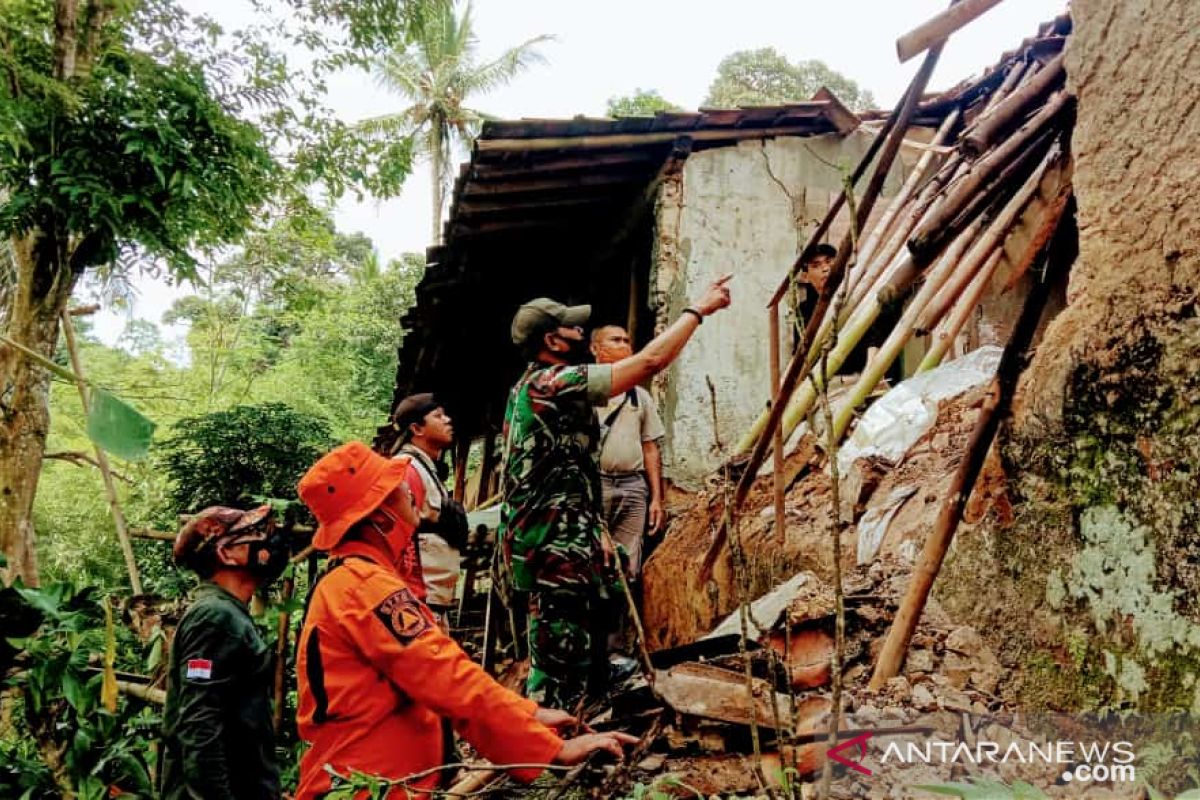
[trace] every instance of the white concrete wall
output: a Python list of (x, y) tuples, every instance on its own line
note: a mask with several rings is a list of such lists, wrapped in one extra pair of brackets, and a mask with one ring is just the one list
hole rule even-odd
[[(668, 433), (665, 456), (667, 477), (682, 485), (694, 487), (723, 460), (714, 448), (712, 409), (706, 377), (716, 386), (721, 442), (730, 450), (767, 405), (769, 370), (766, 304), (841, 187), (844, 176), (852, 170), (870, 143), (870, 135), (860, 131), (845, 137), (834, 135), (744, 142), (736, 146), (706, 150), (689, 156), (679, 180), (665, 185), (658, 201), (653, 283), (661, 327), (673, 319), (714, 277), (732, 271), (733, 307), (707, 320), (657, 388)], [(885, 186), (885, 198), (899, 189), (904, 167), (897, 162)], [(845, 232), (844, 222), (829, 237), (836, 244)], [(881, 200), (874, 213), (881, 214), (885, 203)]]

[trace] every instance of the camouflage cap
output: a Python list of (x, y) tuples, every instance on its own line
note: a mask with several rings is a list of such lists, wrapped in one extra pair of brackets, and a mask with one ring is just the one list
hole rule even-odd
[(591, 305), (567, 306), (549, 298), (542, 297), (532, 300), (522, 305), (518, 310), (512, 321), (511, 332), (513, 343), (517, 345), (524, 345), (535, 336), (552, 331), (559, 327), (581, 326), (587, 323), (591, 314)]
[(247, 532), (259, 527), (265, 527), (271, 522), (272, 510), (268, 504), (248, 511), (220, 506), (208, 507), (196, 514), (185, 524), (176, 537), (173, 548), (173, 558), (176, 564), (183, 566), (191, 566), (194, 558), (215, 541), (226, 535)]

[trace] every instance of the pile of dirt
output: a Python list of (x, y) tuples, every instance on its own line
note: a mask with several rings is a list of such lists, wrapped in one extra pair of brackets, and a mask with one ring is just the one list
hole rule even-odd
[[(715, 560), (710, 578), (705, 581), (700, 569), (722, 520), (724, 496), (732, 493), (732, 484), (716, 477), (706, 489), (692, 496), (690, 505), (678, 503), (665, 539), (645, 565), (644, 625), (651, 649), (676, 646), (695, 640), (736, 607), (739, 600), (729, 549)], [(860, 460), (843, 480), (856, 495), (845, 504), (854, 507), (854, 522), (902, 496), (878, 548), (878, 555), (911, 565), (938, 514), (977, 417), (984, 391), (972, 390), (940, 405), (935, 424), (911, 447), (898, 464)], [(830, 522), (834, 507), (826, 461), (810, 436), (785, 463), (785, 474), (797, 476), (785, 495), (786, 533), (782, 533), (774, 518), (772, 477), (761, 477), (754, 484), (735, 525), (745, 557), (748, 596), (758, 596), (797, 572), (807, 570), (826, 580), (833, 574), (833, 552)], [(973, 513), (978, 516), (994, 499), (1003, 497), (1004, 481), (996, 473), (974, 500)], [(843, 569), (849, 569), (857, 564), (857, 530), (851, 524), (843, 538)]]

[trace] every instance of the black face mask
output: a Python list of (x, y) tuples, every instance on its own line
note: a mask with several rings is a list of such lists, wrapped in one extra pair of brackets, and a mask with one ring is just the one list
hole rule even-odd
[(575, 365), (587, 363), (591, 360), (591, 356), (586, 338), (578, 340), (558, 336), (559, 340), (566, 343), (570, 349), (564, 352), (560, 351), (556, 353), (571, 364)]
[(288, 566), (290, 555), (290, 549), (286, 538), (280, 531), (273, 531), (267, 538), (250, 542), (248, 544), (247, 566), (251, 574), (261, 581), (260, 585), (265, 587), (277, 579)]

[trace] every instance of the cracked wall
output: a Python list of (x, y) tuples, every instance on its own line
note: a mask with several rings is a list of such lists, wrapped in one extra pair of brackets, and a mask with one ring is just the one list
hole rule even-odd
[[(732, 147), (709, 149), (690, 155), (677, 179), (664, 185), (657, 208), (653, 285), (660, 329), (675, 317), (712, 279), (732, 271), (733, 307), (709, 319), (658, 386), (668, 432), (665, 457), (668, 477), (681, 485), (694, 486), (721, 461), (713, 449), (713, 426), (708, 377), (717, 389), (721, 439), (728, 447), (741, 436), (767, 404), (769, 373), (766, 304), (841, 188), (843, 175), (852, 171), (872, 141), (869, 133), (857, 131), (847, 136), (796, 137), (744, 142)], [(881, 214), (887, 198), (900, 188), (907, 152), (894, 165), (874, 214)], [(830, 240), (838, 243), (845, 231), (844, 223), (831, 231)], [(785, 360), (791, 347), (785, 336)]]
[(1200, 710), (1200, 475), (1200, 231), (1200, 177), (1195, 149), (1200, 127), (1200, 6), (1188, 0), (1073, 0), (1074, 32), (1067, 45), (1068, 88), (1078, 99), (1072, 142), (1079, 245), (1063, 312), (1049, 325), (1018, 391), (1005, 451), (1011, 486), (1018, 497), (1017, 522), (1010, 529), (967, 531), (938, 587), (979, 618), (989, 620), (996, 644), (1019, 671), (1019, 698), (1058, 708), (1136, 708), (1149, 711)]

